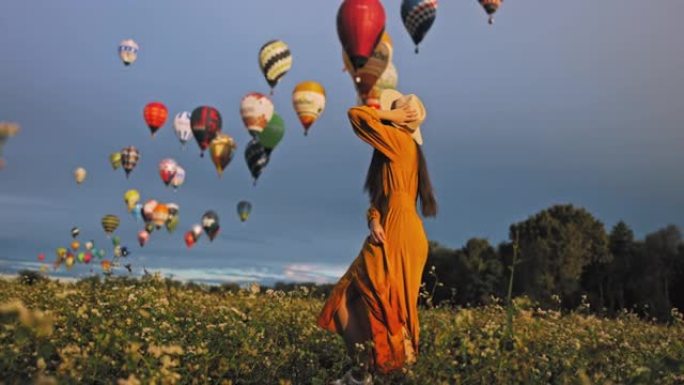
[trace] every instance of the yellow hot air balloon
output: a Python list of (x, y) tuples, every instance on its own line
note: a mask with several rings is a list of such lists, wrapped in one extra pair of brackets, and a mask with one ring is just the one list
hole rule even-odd
[(273, 40), (264, 44), (261, 48), (259, 54), (259, 65), (267, 81), (271, 88), (271, 94), (273, 94), (273, 89), (281, 78), (292, 68), (292, 55), (286, 43), (280, 40)]
[(111, 165), (114, 170), (117, 170), (122, 164), (122, 157), (120, 152), (114, 152), (110, 154), (109, 159)]
[(319, 83), (312, 81), (305, 81), (298, 84), (293, 91), (292, 99), (294, 108), (304, 128), (304, 134), (307, 135), (310, 127), (321, 115), (325, 107), (326, 99), (326, 95), (324, 87)]
[(225, 168), (231, 161), (237, 147), (234, 139), (226, 134), (219, 134), (210, 144), (210, 150), (212, 162), (213, 162), (220, 177), (222, 174)]
[(136, 205), (140, 200), (140, 195), (138, 191), (134, 189), (132, 189), (125, 192), (124, 197), (124, 202), (125, 202), (127, 206), (128, 212), (132, 212), (132, 211)]
[(109, 236), (118, 228), (120, 221), (118, 217), (110, 214), (111, 215), (106, 215), (102, 218), (101, 223), (106, 234)]
[(82, 167), (79, 167), (74, 170), (74, 177), (77, 184), (79, 184), (79, 185), (85, 181), (87, 175), (87, 171)]
[(343, 50), (343, 59), (347, 70), (353, 79), (360, 98), (365, 99), (367, 95), (372, 89), (385, 71), (392, 60), (393, 50), (392, 40), (386, 31), (375, 48), (372, 55), (364, 66), (355, 71), (351, 61)]

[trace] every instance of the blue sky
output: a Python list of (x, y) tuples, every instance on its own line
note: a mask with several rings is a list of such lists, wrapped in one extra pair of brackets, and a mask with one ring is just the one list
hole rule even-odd
[[(0, 45), (3, 55), (0, 71), (0, 120), (19, 121), (23, 131), (5, 145), (6, 167), (0, 174), (0, 271), (12, 271), (45, 251), (51, 259), (54, 248), (68, 244), (72, 225), (82, 229), (81, 241), (92, 239), (111, 250), (98, 222), (104, 214), (118, 214), (123, 220), (117, 232), (132, 251), (131, 262), (138, 271), (143, 265), (179, 277), (214, 280), (335, 280), (357, 254), (365, 235), (366, 198), (361, 189), (372, 150), (351, 132), (345, 112), (356, 100), (349, 75), (344, 72), (334, 19), (340, 2), (255, 0), (250, 2), (165, 0), (100, 2), (67, 0), (4, 0), (0, 5)], [(588, 209), (609, 227), (622, 218), (641, 236), (669, 223), (684, 226), (684, 75), (684, 46), (678, 43), (684, 2), (664, 0), (657, 5), (639, 0), (505, 2), (491, 28), (478, 4), (474, 1), (441, 1), (436, 21), (417, 56), (399, 18), (400, 1), (384, 1), (401, 91), (419, 94), (428, 108), (428, 118), (423, 127), (424, 147), (441, 210), (437, 218), (424, 221), (429, 238), (453, 247), (476, 235), (497, 243), (506, 239), (509, 225), (555, 203), (571, 203)], [(256, 63), (259, 46), (274, 37), (287, 41), (294, 56), (294, 66), (277, 87), (273, 100), (287, 124), (286, 134), (254, 188), (242, 155), (249, 137), (238, 115), (240, 98), (249, 91), (269, 91)], [(208, 158), (201, 159), (195, 142), (182, 151), (168, 121), (152, 140), (142, 118), (143, 105), (152, 100), (164, 101), (172, 114), (204, 104), (216, 106), (224, 117), (224, 131), (238, 140), (238, 152), (220, 180)], [(140, 225), (126, 213), (122, 195), (128, 188), (137, 188), (145, 198), (180, 204), (181, 223), (176, 234), (156, 233), (142, 250), (134, 239)], [(325, 85), (328, 97), (325, 113), (305, 138), (289, 100), (295, 83), (311, 78)], [(210, 208), (220, 213), (222, 232), (212, 244), (205, 237), (191, 250), (186, 249), (181, 235)], [(164, 157), (174, 157), (188, 172), (186, 183), (177, 193), (164, 187), (157, 174), (157, 163)], [(107, 155), (131, 144), (142, 151), (142, 160), (129, 179), (109, 167)], [(141, 46), (138, 62), (125, 68), (116, 55), (119, 40), (133, 37)], [(243, 198), (252, 201), (255, 210), (247, 223), (239, 223), (234, 206)], [(78, 165), (89, 171), (87, 182), (77, 187), (71, 174)], [(88, 274), (88, 268), (78, 268), (72, 274)]]

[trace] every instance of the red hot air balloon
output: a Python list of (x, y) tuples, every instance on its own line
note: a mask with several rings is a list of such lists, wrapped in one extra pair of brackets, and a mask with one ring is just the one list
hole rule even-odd
[(168, 115), (168, 111), (166, 107), (163, 103), (159, 102), (151, 102), (146, 105), (144, 109), (144, 118), (147, 124), (150, 129), (153, 137), (157, 131), (164, 125)]
[(338, 11), (337, 18), (337, 28), (339, 38), (344, 50), (350, 59), (355, 70), (364, 66), (380, 39), (385, 28), (386, 17), (384, 9), (379, 0), (345, 0), (341, 5)]
[(216, 108), (208, 106), (203, 106), (195, 108), (191, 115), (191, 128), (194, 136), (201, 150), (201, 156), (204, 157), (204, 152), (208, 147), (211, 142), (221, 130), (222, 126), (222, 119), (220, 113)]

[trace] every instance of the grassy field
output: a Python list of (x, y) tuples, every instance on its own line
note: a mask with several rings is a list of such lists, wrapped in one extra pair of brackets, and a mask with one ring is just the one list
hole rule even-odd
[[(341, 339), (316, 327), (314, 320), (322, 305), (322, 297), (305, 290), (289, 293), (261, 289), (255, 286), (238, 292), (206, 287), (189, 287), (156, 278), (139, 280), (108, 279), (65, 283), (44, 280), (29, 286), (16, 280), (0, 279), (0, 384), (323, 384), (342, 373), (348, 364)], [(616, 319), (603, 319), (583, 314), (586, 309), (567, 314), (536, 309), (523, 299), (518, 299), (513, 324), (513, 340), (505, 340), (506, 310), (498, 305), (469, 309), (424, 309), (421, 313), (421, 337), (419, 362), (400, 375), (375, 378), (378, 384), (684, 384), (684, 321), (679, 313), (671, 326), (642, 321), (629, 312)]]

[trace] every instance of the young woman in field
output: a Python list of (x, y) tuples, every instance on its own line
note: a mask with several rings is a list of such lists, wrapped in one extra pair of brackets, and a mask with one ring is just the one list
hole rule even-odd
[(343, 336), (349, 355), (357, 365), (331, 384), (372, 384), (371, 372), (389, 373), (415, 361), (418, 348), (419, 327), (417, 305), (422, 273), (427, 258), (428, 242), (415, 205), (419, 197), (423, 217), (436, 216), (437, 206), (421, 147), (422, 141), (420, 126), (426, 115), (425, 107), (416, 95), (404, 95), (394, 90), (385, 90), (380, 97), (381, 110), (365, 107), (352, 107), (348, 113), (355, 134), (374, 148), (373, 155), (366, 179), (365, 190), (369, 193), (371, 204), (367, 216), (370, 232), (358, 256), (336, 285), (318, 317), (317, 325)]

